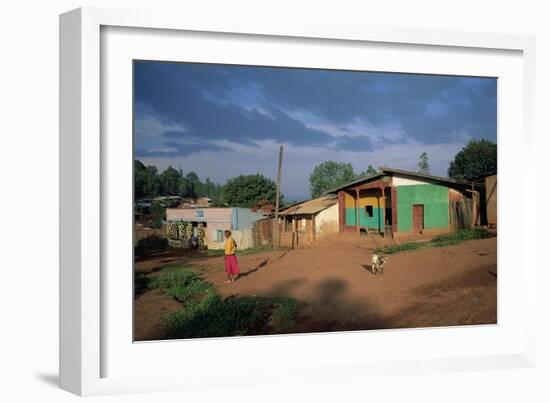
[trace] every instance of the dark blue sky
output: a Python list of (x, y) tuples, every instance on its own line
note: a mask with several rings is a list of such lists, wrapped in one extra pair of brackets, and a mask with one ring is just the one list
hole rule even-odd
[(285, 145), (285, 152), (282, 188), (286, 195), (299, 197), (308, 195), (308, 178), (315, 165), (329, 159), (352, 163), (356, 172), (362, 172), (369, 164), (414, 170), (420, 154), (424, 151), (428, 153), (432, 174), (445, 176), (450, 161), (470, 138), (483, 138), (496, 141), (496, 79), (404, 74), (239, 66), (135, 61), (135, 157), (162, 170), (171, 165), (186, 172), (193, 170), (204, 180), (207, 176), (219, 183), (239, 174), (260, 173), (270, 177), (275, 177), (278, 145)]

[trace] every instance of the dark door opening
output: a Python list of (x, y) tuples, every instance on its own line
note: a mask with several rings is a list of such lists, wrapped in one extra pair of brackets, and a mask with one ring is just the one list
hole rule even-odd
[(413, 205), (413, 232), (416, 233), (422, 233), (424, 228), (424, 205), (420, 204), (417, 204)]

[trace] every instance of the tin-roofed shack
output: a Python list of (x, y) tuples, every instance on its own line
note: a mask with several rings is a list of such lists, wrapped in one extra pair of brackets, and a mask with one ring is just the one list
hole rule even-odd
[[(280, 232), (280, 246), (293, 248), (311, 245), (326, 235), (331, 234), (338, 233), (338, 201), (336, 195), (326, 195), (315, 199), (309, 200), (294, 204), (283, 209), (279, 214), (279, 220), (278, 229)], [(265, 226), (273, 225), (273, 218), (271, 217)], [(269, 233), (268, 229), (263, 231)]]

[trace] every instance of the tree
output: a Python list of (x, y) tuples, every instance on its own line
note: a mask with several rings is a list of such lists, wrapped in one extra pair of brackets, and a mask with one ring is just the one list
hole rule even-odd
[(161, 173), (159, 178), (161, 186), (161, 190), (163, 195), (176, 195), (180, 194), (181, 175), (179, 171), (170, 166), (166, 170)]
[(160, 185), (157, 168), (153, 166), (145, 166), (140, 160), (134, 160), (134, 195), (136, 199), (147, 197), (152, 198), (158, 196), (160, 192)]
[(344, 184), (351, 182), (357, 178), (351, 164), (347, 163), (331, 161), (325, 161), (315, 167), (309, 179), (310, 185), (310, 191), (313, 198), (318, 197), (327, 191)]
[(153, 227), (156, 228), (161, 228), (162, 226), (162, 221), (166, 219), (166, 209), (161, 203), (157, 202), (153, 202), (152, 206), (151, 207), (151, 211), (153, 223)]
[(430, 169), (428, 160), (428, 156), (426, 152), (422, 152), (422, 153), (419, 157), (419, 162), (417, 165), (417, 172), (428, 175), (430, 174)]
[(378, 171), (370, 165), (369, 164), (367, 170), (364, 171), (358, 175), (358, 179), (361, 178), (363, 178), (373, 176), (378, 174)]
[(203, 195), (212, 199), (217, 200), (221, 199), (221, 192), (222, 188), (219, 184), (215, 183), (208, 178), (207, 178), (203, 184)]
[[(223, 201), (233, 207), (256, 207), (260, 200), (266, 199), (275, 204), (276, 194), (276, 186), (273, 180), (267, 178), (260, 174), (254, 175), (242, 175), (228, 180), (223, 189)], [(282, 194), (279, 199), (282, 200)]]
[(191, 171), (185, 176), (186, 182), (187, 182), (188, 190), (187, 196), (195, 198), (203, 196), (203, 193), (202, 184), (198, 176), (195, 172)]
[(457, 153), (454, 159), (449, 165), (448, 174), (450, 178), (459, 180), (475, 178), (486, 173), (496, 171), (497, 167), (497, 145), (493, 142), (483, 139), (478, 140), (470, 140), (467, 144), (461, 151)]

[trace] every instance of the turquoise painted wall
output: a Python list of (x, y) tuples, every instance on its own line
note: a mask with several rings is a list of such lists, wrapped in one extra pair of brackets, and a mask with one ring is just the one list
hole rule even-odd
[(239, 230), (243, 230), (252, 229), (255, 222), (263, 217), (262, 213), (253, 211), (247, 208), (237, 208), (235, 207), (231, 209), (232, 229)]
[(448, 198), (448, 188), (443, 186), (428, 184), (421, 185), (401, 186), (397, 187), (397, 205), (398, 231), (408, 232), (412, 230), (412, 208), (413, 204), (424, 204), (424, 229), (430, 229), (447, 228), (449, 223)]
[[(384, 213), (382, 208), (373, 208), (373, 217), (367, 217), (365, 207), (359, 209), (359, 222), (361, 227), (365, 227), (377, 229), (379, 228), (383, 228), (383, 215)], [(355, 208), (345, 208), (345, 225), (350, 226), (356, 226), (356, 212)]]

